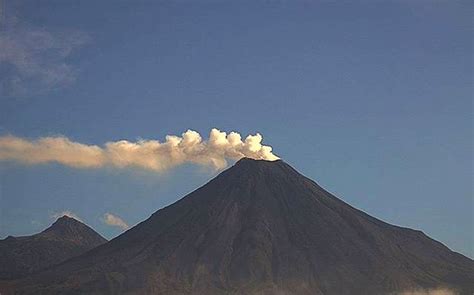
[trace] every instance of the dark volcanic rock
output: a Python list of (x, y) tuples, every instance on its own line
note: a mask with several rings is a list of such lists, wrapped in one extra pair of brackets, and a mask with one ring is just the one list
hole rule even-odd
[(31, 236), (15, 237), (10, 236), (3, 240), (0, 240), (0, 279), (11, 279), (24, 276), (53, 265), (57, 264), (107, 242), (103, 237), (86, 225), (70, 217), (64, 216), (57, 220), (54, 224), (42, 232)]
[(289, 294), (385, 294), (408, 289), (446, 287), (455, 288), (467, 293), (474, 289), (474, 262), (426, 236), (420, 231), (390, 225), (355, 209), (332, 195), (282, 161), (271, 162), (243, 159), (210, 182), (173, 204), (154, 213), (151, 217), (115, 239), (87, 253), (41, 273), (18, 282), (3, 293), (15, 292), (22, 294), (60, 293), (77, 294)]

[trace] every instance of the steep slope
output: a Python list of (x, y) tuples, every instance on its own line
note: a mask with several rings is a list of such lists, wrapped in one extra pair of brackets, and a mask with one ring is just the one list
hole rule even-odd
[(445, 287), (456, 288), (465, 292), (472, 290), (474, 282), (473, 261), (452, 251), (420, 232), (387, 224), (353, 208), (335, 197), (282, 161), (271, 162), (243, 159), (210, 182), (177, 202), (154, 213), (151, 217), (115, 239), (85, 254), (33, 277), (18, 282), (11, 288), (21, 294), (43, 293), (160, 294), (386, 294), (391, 292), (416, 288)]
[(42, 232), (31, 236), (15, 237), (10, 236), (3, 240), (0, 240), (0, 279), (11, 279), (21, 277), (30, 274), (39, 270), (64, 261), (70, 258), (81, 254), (108, 241), (96, 232), (84, 224), (70, 217), (63, 216), (48, 228)]

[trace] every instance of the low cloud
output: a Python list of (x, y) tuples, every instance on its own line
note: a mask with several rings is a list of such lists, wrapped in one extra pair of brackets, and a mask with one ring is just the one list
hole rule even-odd
[(419, 289), (401, 292), (402, 293), (398, 293), (395, 295), (458, 295), (459, 293), (453, 290), (445, 288), (438, 288), (434, 289)]
[(237, 160), (244, 157), (267, 160), (278, 160), (277, 156), (273, 154), (270, 146), (262, 145), (262, 136), (258, 133), (254, 135), (248, 135), (243, 141), (240, 134), (235, 132), (226, 133), (216, 129), (212, 129), (208, 140), (203, 140), (198, 132), (190, 130), (184, 132), (181, 136), (171, 135), (166, 136), (165, 141), (161, 142), (157, 140), (142, 140), (135, 142), (124, 140), (106, 143), (102, 146), (84, 144), (72, 141), (65, 137), (45, 137), (34, 140), (30, 140), (12, 136), (6, 136), (0, 137), (0, 161), (15, 161), (30, 165), (54, 162), (77, 168), (98, 168), (108, 166), (117, 168), (136, 167), (160, 172), (187, 163), (192, 163), (219, 169), (225, 168), (228, 164), (227, 160)]
[(60, 29), (49, 29), (36, 27), (23, 23), (13, 15), (0, 20), (0, 95), (7, 96), (24, 96), (43, 92), (63, 87), (75, 81), (77, 70), (68, 60), (72, 52), (87, 43), (89, 39), (88, 35), (79, 31)]
[(105, 213), (103, 217), (103, 222), (108, 225), (118, 227), (122, 229), (123, 230), (125, 230), (129, 229), (129, 226), (124, 220), (117, 216), (110, 213)]
[(62, 217), (65, 216), (76, 219), (77, 220), (82, 222), (84, 221), (80, 218), (74, 213), (68, 210), (64, 211), (58, 212), (51, 214), (50, 218), (57, 219)]

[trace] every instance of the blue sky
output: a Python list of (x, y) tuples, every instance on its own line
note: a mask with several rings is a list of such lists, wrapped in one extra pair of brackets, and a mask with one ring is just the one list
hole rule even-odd
[[(372, 1), (353, 3), (240, 1), (233, 3), (210, 1), (187, 2), (115, 1), (4, 1), (0, 45), (0, 133), (30, 139), (61, 135), (85, 144), (99, 144), (119, 140), (156, 139), (163, 141), (167, 134), (180, 134), (190, 128), (207, 137), (211, 128), (248, 134), (262, 133), (264, 144), (272, 146), (275, 153), (298, 170), (347, 202), (387, 222), (419, 229), (457, 251), (473, 258), (472, 115), (472, 34), (470, 13), (473, 7), (468, 1)], [(107, 237), (114, 237), (123, 230), (103, 223), (103, 215), (109, 211), (133, 226), (158, 209), (173, 202), (216, 175), (214, 169), (188, 164), (161, 173), (135, 168), (78, 169), (55, 164), (27, 165), (3, 160), (0, 164), (0, 236), (31, 234), (49, 225), (55, 213), (70, 210)]]

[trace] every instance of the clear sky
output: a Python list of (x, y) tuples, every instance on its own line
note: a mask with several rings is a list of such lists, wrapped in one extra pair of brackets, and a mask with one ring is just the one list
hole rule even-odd
[[(473, 214), (472, 29), (470, 1), (350, 1), (327, 2), (210, 1), (2, 1), (0, 39), (0, 136), (10, 135), (28, 139), (61, 135), (78, 142), (101, 145), (107, 141), (147, 139), (163, 140), (167, 134), (180, 134), (190, 128), (207, 137), (211, 128), (248, 134), (260, 133), (278, 156), (348, 203), (390, 223), (419, 229), (457, 251), (473, 258)], [(104, 213), (111, 213), (132, 226), (143, 220), (156, 210), (175, 201), (217, 174), (210, 168), (188, 164), (161, 173), (137, 168), (113, 168), (79, 169), (56, 164), (27, 165), (4, 160), (0, 164), (0, 236), (32, 234), (52, 223), (52, 215), (69, 210), (109, 239), (123, 230), (104, 223)]]

